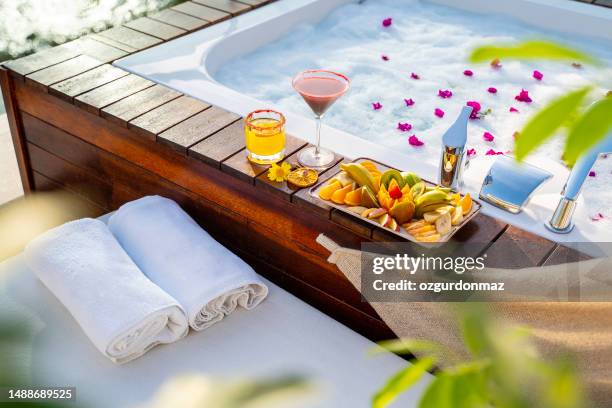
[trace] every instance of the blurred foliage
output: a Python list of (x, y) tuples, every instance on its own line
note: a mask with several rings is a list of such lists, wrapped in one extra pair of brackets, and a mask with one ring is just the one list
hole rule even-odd
[[(539, 356), (527, 330), (494, 321), (481, 304), (465, 304), (459, 317), (465, 347), (471, 358), (443, 368), (432, 379), (418, 404), (418, 408), (530, 408), (535, 407), (558, 408), (579, 408), (587, 405), (573, 365), (568, 358), (546, 362)], [(430, 368), (450, 354), (440, 345), (419, 340), (394, 340), (380, 343), (376, 351), (387, 350), (402, 354), (418, 353), (422, 357), (393, 376), (374, 396), (372, 402), (372, 408), (384, 408), (423, 377)]]
[(542, 59), (572, 62), (582, 62), (590, 64), (601, 64), (597, 59), (587, 54), (569, 47), (546, 41), (531, 40), (516, 44), (501, 46), (489, 45), (476, 48), (469, 57), (470, 61), (476, 63), (489, 62), (495, 59), (508, 59), (527, 60)]
[(91, 215), (93, 209), (87, 206), (84, 201), (76, 199), (74, 195), (58, 191), (52, 192), (30, 194), (0, 206), (0, 261), (5, 259), (22, 251), (26, 243), (39, 234), (53, 227), (74, 219)]
[(303, 399), (311, 390), (309, 384), (303, 377), (292, 375), (279, 376), (279, 377), (260, 380), (224, 381), (214, 380), (206, 376), (194, 374), (190, 375), (178, 376), (169, 381), (160, 388), (152, 401), (141, 406), (138, 408), (166, 408), (170, 407), (193, 408), (258, 408), (289, 407)]
[[(591, 86), (572, 91), (555, 99), (535, 113), (520, 132), (515, 142), (515, 151), (517, 160), (522, 160), (529, 154), (536, 149), (562, 129), (567, 129), (568, 134), (564, 151), (563, 158), (569, 166), (573, 166), (579, 158), (600, 142), (612, 129), (612, 99), (609, 94), (597, 96), (592, 96), (593, 90), (598, 88), (597, 83)], [(527, 41), (516, 45), (498, 46), (483, 46), (473, 50), (469, 60), (476, 62), (484, 62), (497, 59), (569, 61), (573, 63), (582, 62), (597, 66), (602, 66), (598, 60), (578, 50), (551, 42), (541, 41)], [(597, 101), (588, 107), (587, 102), (590, 95)]]
[(57, 45), (89, 33), (101, 31), (111, 26), (120, 24), (156, 10), (174, 5), (182, 0), (4, 0), (0, 0), (0, 62), (8, 59), (20, 57), (44, 48)]
[[(4, 387), (8, 386), (18, 388), (23, 388), (35, 385), (30, 382), (30, 375), (29, 368), (24, 362), (25, 356), (31, 348), (32, 340), (34, 333), (33, 328), (27, 323), (27, 317), (22, 315), (13, 315), (9, 317), (6, 311), (1, 311), (0, 318), (0, 386)], [(65, 405), (60, 403), (42, 402), (29, 402), (7, 403), (0, 402), (0, 408), (8, 407), (27, 408), (79, 408), (79, 405), (73, 402)], [(0, 279), (4, 278), (0, 275)]]

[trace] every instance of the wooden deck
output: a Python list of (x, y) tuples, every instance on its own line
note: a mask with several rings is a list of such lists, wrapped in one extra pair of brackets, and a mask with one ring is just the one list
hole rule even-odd
[[(61, 189), (72, 193), (90, 207), (92, 216), (114, 210), (127, 201), (151, 194), (160, 194), (176, 200), (211, 234), (254, 266), (257, 271), (333, 317), (374, 340), (390, 338), (393, 334), (341, 273), (326, 261), (327, 254), (314, 240), (321, 231), (345, 246), (357, 248), (363, 240), (397, 240), (382, 229), (355, 220), (310, 197), (306, 190), (293, 190), (284, 183), (272, 183), (265, 177), (266, 167), (246, 161), (242, 117), (121, 70), (109, 64), (113, 60), (243, 13), (269, 2), (256, 0), (193, 0), (152, 14), (111, 29), (4, 64), (0, 78), (25, 192)], [(454, 237), (455, 241), (473, 243), (474, 256), (487, 250), (490, 265), (508, 267), (521, 267), (559, 263), (578, 259), (583, 255), (484, 215), (479, 215)], [(286, 146), (291, 163), (306, 143), (291, 135)]]

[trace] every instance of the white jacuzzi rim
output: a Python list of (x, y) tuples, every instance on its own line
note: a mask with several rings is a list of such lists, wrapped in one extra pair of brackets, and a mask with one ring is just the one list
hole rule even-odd
[[(273, 3), (236, 17), (115, 61), (114, 65), (130, 72), (243, 116), (249, 112), (263, 107), (281, 109), (273, 104), (260, 101), (236, 91), (216, 81), (213, 76), (217, 68), (228, 60), (245, 54), (280, 37), (293, 24), (319, 21), (340, 5), (359, 2), (355, 0), (279, 0)], [(531, 208), (536, 204), (530, 204), (522, 214), (513, 215), (483, 202), (483, 213), (557, 242), (603, 242), (612, 240), (592, 225), (579, 225), (572, 233), (565, 235), (554, 234), (543, 227), (543, 221), (553, 209), (568, 173), (566, 169), (558, 163), (550, 160), (546, 163), (538, 159), (538, 166), (545, 168), (557, 176), (546, 186), (547, 196), (555, 192), (554, 196), (541, 200), (543, 207)], [(546, 8), (548, 17), (542, 21), (549, 22), (552, 11), (559, 14), (557, 20), (570, 19), (575, 23), (570, 27), (581, 29), (574, 34), (603, 37), (608, 33), (612, 43), (612, 34), (607, 30), (597, 31), (601, 24), (612, 24), (612, 10), (569, 0), (562, 2), (555, 0), (516, 0), (509, 10), (506, 1), (466, 0), (461, 5), (469, 11), (510, 14), (517, 8), (528, 16), (534, 15), (526, 11), (531, 7), (535, 10)], [(404, 170), (411, 161), (410, 157), (334, 128), (325, 126), (321, 144), (347, 157), (371, 157)], [(287, 119), (287, 132), (313, 143), (314, 135), (314, 123), (312, 119), (283, 110)], [(437, 167), (422, 163), (409, 167), (431, 180), (437, 180)], [(481, 180), (468, 180), (465, 190), (477, 198)], [(430, 2), (458, 8), (451, 0), (426, 0)], [(180, 72), (197, 72), (199, 77), (181, 78)], [(265, 28), (272, 20), (277, 30), (273, 33)], [(575, 25), (576, 21), (592, 21), (597, 23)], [(490, 165), (490, 161), (484, 160), (479, 165)], [(539, 23), (535, 21), (523, 21), (529, 24)], [(249, 43), (242, 41), (247, 36)], [(176, 67), (182, 67), (178, 73)]]

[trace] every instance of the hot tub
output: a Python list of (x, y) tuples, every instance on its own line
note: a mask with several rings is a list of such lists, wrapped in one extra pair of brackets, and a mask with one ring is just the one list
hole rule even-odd
[[(310, 142), (314, 141), (314, 122), (305, 110), (292, 109), (250, 96), (232, 87), (232, 79), (222, 73), (225, 66), (289, 35), (299, 26), (318, 23), (340, 7), (359, 2), (347, 0), (282, 0), (208, 28), (141, 52), (115, 62), (119, 67), (233, 112), (244, 115), (253, 110), (268, 106), (286, 112), (288, 132)], [(478, 13), (484, 18), (494, 15), (519, 22), (527, 27), (548, 30), (555, 35), (591, 39), (602, 44), (612, 44), (612, 10), (571, 1), (541, 0), (493, 1), (469, 0), (458, 3), (450, 0), (428, 0), (419, 3), (452, 8), (460, 7), (469, 13)], [(580, 203), (574, 217), (577, 226), (572, 233), (565, 235), (554, 234), (544, 228), (544, 221), (549, 218), (556, 205), (569, 171), (558, 161), (540, 156), (530, 162), (553, 173), (554, 177), (535, 194), (530, 203), (521, 214), (513, 215), (486, 204), (483, 209), (485, 213), (558, 242), (599, 242), (612, 240), (612, 235), (608, 232), (611, 224), (606, 220), (594, 222), (585, 203)], [(438, 175), (437, 160), (419, 160), (405, 150), (392, 148), (356, 136), (340, 128), (328, 126), (323, 129), (322, 145), (348, 157), (368, 156), (401, 169), (414, 171), (429, 179), (436, 180)], [(472, 160), (465, 174), (465, 190), (477, 196), (484, 176), (495, 158), (483, 155), (477, 160)], [(243, 82), (249, 78), (248, 65), (240, 75)], [(597, 185), (598, 190), (612, 190), (610, 185)], [(444, 123), (450, 125), (453, 119), (450, 111)], [(416, 2), (405, 0), (405, 6), (409, 7)], [(342, 110), (342, 100), (333, 109)], [(375, 5), (375, 0), (367, 0), (368, 6)], [(268, 70), (274, 72), (275, 66), (271, 65)], [(437, 138), (441, 137), (441, 131), (436, 131)], [(351, 98), (350, 92), (345, 98)]]

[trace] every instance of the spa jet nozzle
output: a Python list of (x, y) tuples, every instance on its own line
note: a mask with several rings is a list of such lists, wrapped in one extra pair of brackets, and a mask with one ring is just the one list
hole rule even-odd
[(586, 178), (588, 176), (593, 165), (600, 154), (612, 151), (612, 132), (609, 132), (605, 139), (580, 158), (572, 169), (565, 185), (558, 205), (551, 218), (545, 225), (551, 231), (557, 233), (569, 233), (573, 228), (572, 216), (576, 207), (576, 201)]
[(473, 108), (469, 106), (464, 106), (459, 116), (453, 124), (447, 129), (442, 138), (443, 144), (441, 158), (439, 184), (445, 187), (449, 187), (455, 189), (462, 185), (462, 181), (461, 177), (467, 139), (467, 124)]

